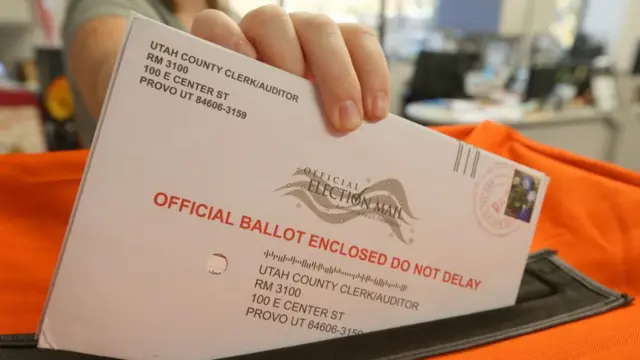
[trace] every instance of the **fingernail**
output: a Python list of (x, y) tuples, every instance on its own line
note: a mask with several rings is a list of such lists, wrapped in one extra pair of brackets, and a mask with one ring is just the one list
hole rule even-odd
[(244, 55), (255, 59), (257, 56), (256, 52), (252, 45), (246, 40), (241, 38), (236, 38), (233, 45), (233, 50)]
[(349, 100), (345, 102), (340, 106), (339, 111), (340, 126), (339, 127), (340, 130), (353, 130), (359, 127), (362, 122), (362, 118), (358, 109), (354, 102)]
[(388, 115), (389, 109), (387, 98), (386, 94), (381, 92), (381, 93), (376, 94), (373, 98), (371, 102), (371, 115), (377, 120), (385, 118)]

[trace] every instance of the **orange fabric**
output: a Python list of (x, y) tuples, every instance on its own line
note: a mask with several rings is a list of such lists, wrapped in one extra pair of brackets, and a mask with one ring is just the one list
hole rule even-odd
[[(640, 220), (640, 174), (534, 143), (507, 127), (487, 122), (475, 127), (444, 127), (437, 130), (544, 172), (552, 177), (532, 249), (551, 248), (558, 250), (561, 257), (593, 279), (607, 286), (640, 297)], [(79, 151), (37, 155), (11, 155), (0, 157), (0, 334), (35, 332), (82, 173), (87, 153)], [(640, 306), (632, 305), (603, 315), (510, 340), (440, 357), (455, 360), (480, 359), (530, 360), (547, 358), (573, 360), (637, 359), (640, 352)]]

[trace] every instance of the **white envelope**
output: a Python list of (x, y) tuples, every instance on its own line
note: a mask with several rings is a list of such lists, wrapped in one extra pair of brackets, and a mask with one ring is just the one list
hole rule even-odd
[(352, 335), (514, 305), (548, 182), (546, 175), (392, 115), (377, 124), (367, 124), (345, 136), (333, 136), (322, 117), (310, 82), (135, 14), (131, 18), (77, 198), (39, 331), (39, 346), (126, 359), (212, 359)]

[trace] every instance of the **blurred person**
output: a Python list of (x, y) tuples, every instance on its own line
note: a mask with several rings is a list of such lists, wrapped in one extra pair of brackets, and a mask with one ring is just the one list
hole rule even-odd
[(83, 146), (91, 144), (121, 42), (124, 36), (130, 11), (134, 11), (178, 29), (189, 31), (194, 35), (291, 73), (311, 80), (318, 90), (325, 116), (336, 131), (345, 132), (357, 129), (364, 119), (374, 121), (384, 119), (389, 113), (389, 73), (383, 52), (374, 32), (359, 24), (337, 24), (325, 15), (309, 13), (288, 13), (278, 6), (272, 5), (260, 7), (240, 18), (232, 12), (227, 1), (187, 0), (69, 0), (63, 31), (65, 65), (74, 95), (76, 119)]

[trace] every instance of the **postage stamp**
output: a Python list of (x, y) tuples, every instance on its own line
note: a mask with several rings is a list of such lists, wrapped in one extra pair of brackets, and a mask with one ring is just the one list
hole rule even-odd
[(515, 170), (512, 180), (511, 186), (504, 213), (505, 215), (527, 223), (531, 222), (531, 217), (536, 204), (537, 196), (540, 184), (540, 179), (519, 170)]

